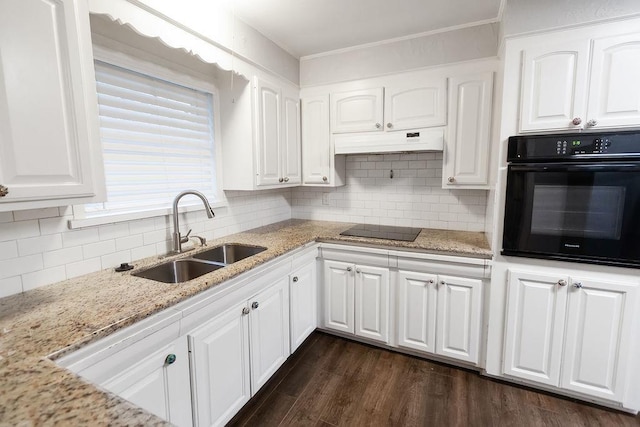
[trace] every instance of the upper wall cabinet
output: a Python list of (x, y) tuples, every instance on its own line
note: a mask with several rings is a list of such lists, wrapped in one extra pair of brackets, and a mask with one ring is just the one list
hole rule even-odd
[(329, 94), (317, 95), (319, 96), (302, 97), (301, 105), (302, 113), (302, 140), (303, 186), (325, 186), (332, 187), (344, 185), (345, 165), (344, 156), (335, 156), (330, 134), (329, 115)]
[[(302, 179), (300, 125), (300, 103), (298, 90), (255, 76), (253, 82), (234, 94), (232, 100), (224, 99), (221, 117), (226, 126), (222, 128), (224, 190), (254, 190), (287, 187), (300, 185)], [(251, 118), (253, 125), (251, 130), (247, 127), (247, 123)], [(230, 94), (222, 93), (223, 97)]]
[(411, 129), (446, 125), (446, 78), (425, 80), (419, 79), (412, 79), (401, 85), (335, 93), (331, 94), (331, 129), (333, 133), (360, 132), (397, 131)]
[(448, 135), (445, 147), (443, 167), (443, 188), (488, 188), (489, 170), (489, 163), (493, 82), (493, 72), (480, 73), (454, 77), (450, 78), (449, 118)]
[(104, 179), (98, 128), (97, 105), (88, 9), (85, 0), (59, 0), (54, 2), (41, 0), (4, 0), (0, 4), (0, 118), (0, 211), (13, 210), (98, 201), (104, 198)]
[(586, 37), (558, 43), (558, 34), (541, 36), (536, 39), (535, 47), (525, 48), (522, 52), (523, 63), (520, 120), (520, 132), (640, 126), (640, 82), (637, 78), (640, 73), (640, 32), (624, 35), (591, 39)]

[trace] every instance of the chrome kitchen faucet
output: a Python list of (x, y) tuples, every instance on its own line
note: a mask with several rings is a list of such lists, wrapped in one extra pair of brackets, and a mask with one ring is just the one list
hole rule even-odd
[[(173, 244), (174, 252), (179, 253), (183, 252), (181, 246), (181, 245), (189, 240), (189, 236), (192, 230), (190, 229), (185, 236), (181, 236), (179, 229), (179, 224), (178, 203), (181, 198), (186, 195), (195, 195), (201, 199), (205, 207), (208, 218), (213, 218), (215, 215), (205, 195), (198, 191), (194, 190), (187, 190), (178, 194), (173, 201), (173, 224), (174, 228), (173, 239)], [(206, 238), (198, 236), (192, 236), (199, 239), (202, 246), (206, 245)]]

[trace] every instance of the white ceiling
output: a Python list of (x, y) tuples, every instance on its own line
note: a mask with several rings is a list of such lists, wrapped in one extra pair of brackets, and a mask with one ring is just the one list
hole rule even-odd
[(467, 26), (498, 21), (502, 0), (215, 0), (232, 12), (235, 16), (259, 31), (296, 57), (300, 57), (385, 40), (405, 37), (452, 27)]

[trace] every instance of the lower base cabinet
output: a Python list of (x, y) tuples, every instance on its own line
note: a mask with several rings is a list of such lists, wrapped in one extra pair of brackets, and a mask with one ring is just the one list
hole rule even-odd
[(291, 354), (295, 351), (316, 328), (317, 324), (317, 283), (316, 276), (317, 270), (315, 256), (304, 266), (297, 269), (289, 276), (290, 324), (290, 336)]
[(482, 288), (482, 280), (407, 271), (403, 270), (398, 272), (398, 346), (427, 353), (432, 353), (471, 363), (478, 363), (480, 350)]
[(188, 334), (191, 359), (191, 376), (196, 424), (200, 426), (211, 426), (224, 425), (264, 384), (289, 356), (289, 305), (288, 278), (284, 278), (249, 300), (216, 317)]
[(507, 306), (503, 366), (503, 374), (617, 402), (624, 402), (629, 365), (638, 361), (630, 361), (632, 340), (639, 335), (633, 331), (633, 314), (638, 305), (639, 283), (627, 283), (591, 278), (580, 272), (573, 274), (548, 274), (528, 271), (510, 270), (508, 274)]

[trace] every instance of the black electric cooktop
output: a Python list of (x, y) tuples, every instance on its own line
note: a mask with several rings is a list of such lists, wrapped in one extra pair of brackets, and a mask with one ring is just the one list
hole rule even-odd
[(364, 237), (381, 239), (405, 241), (414, 241), (421, 231), (421, 228), (402, 227), (365, 224), (359, 224), (339, 234), (346, 236)]

